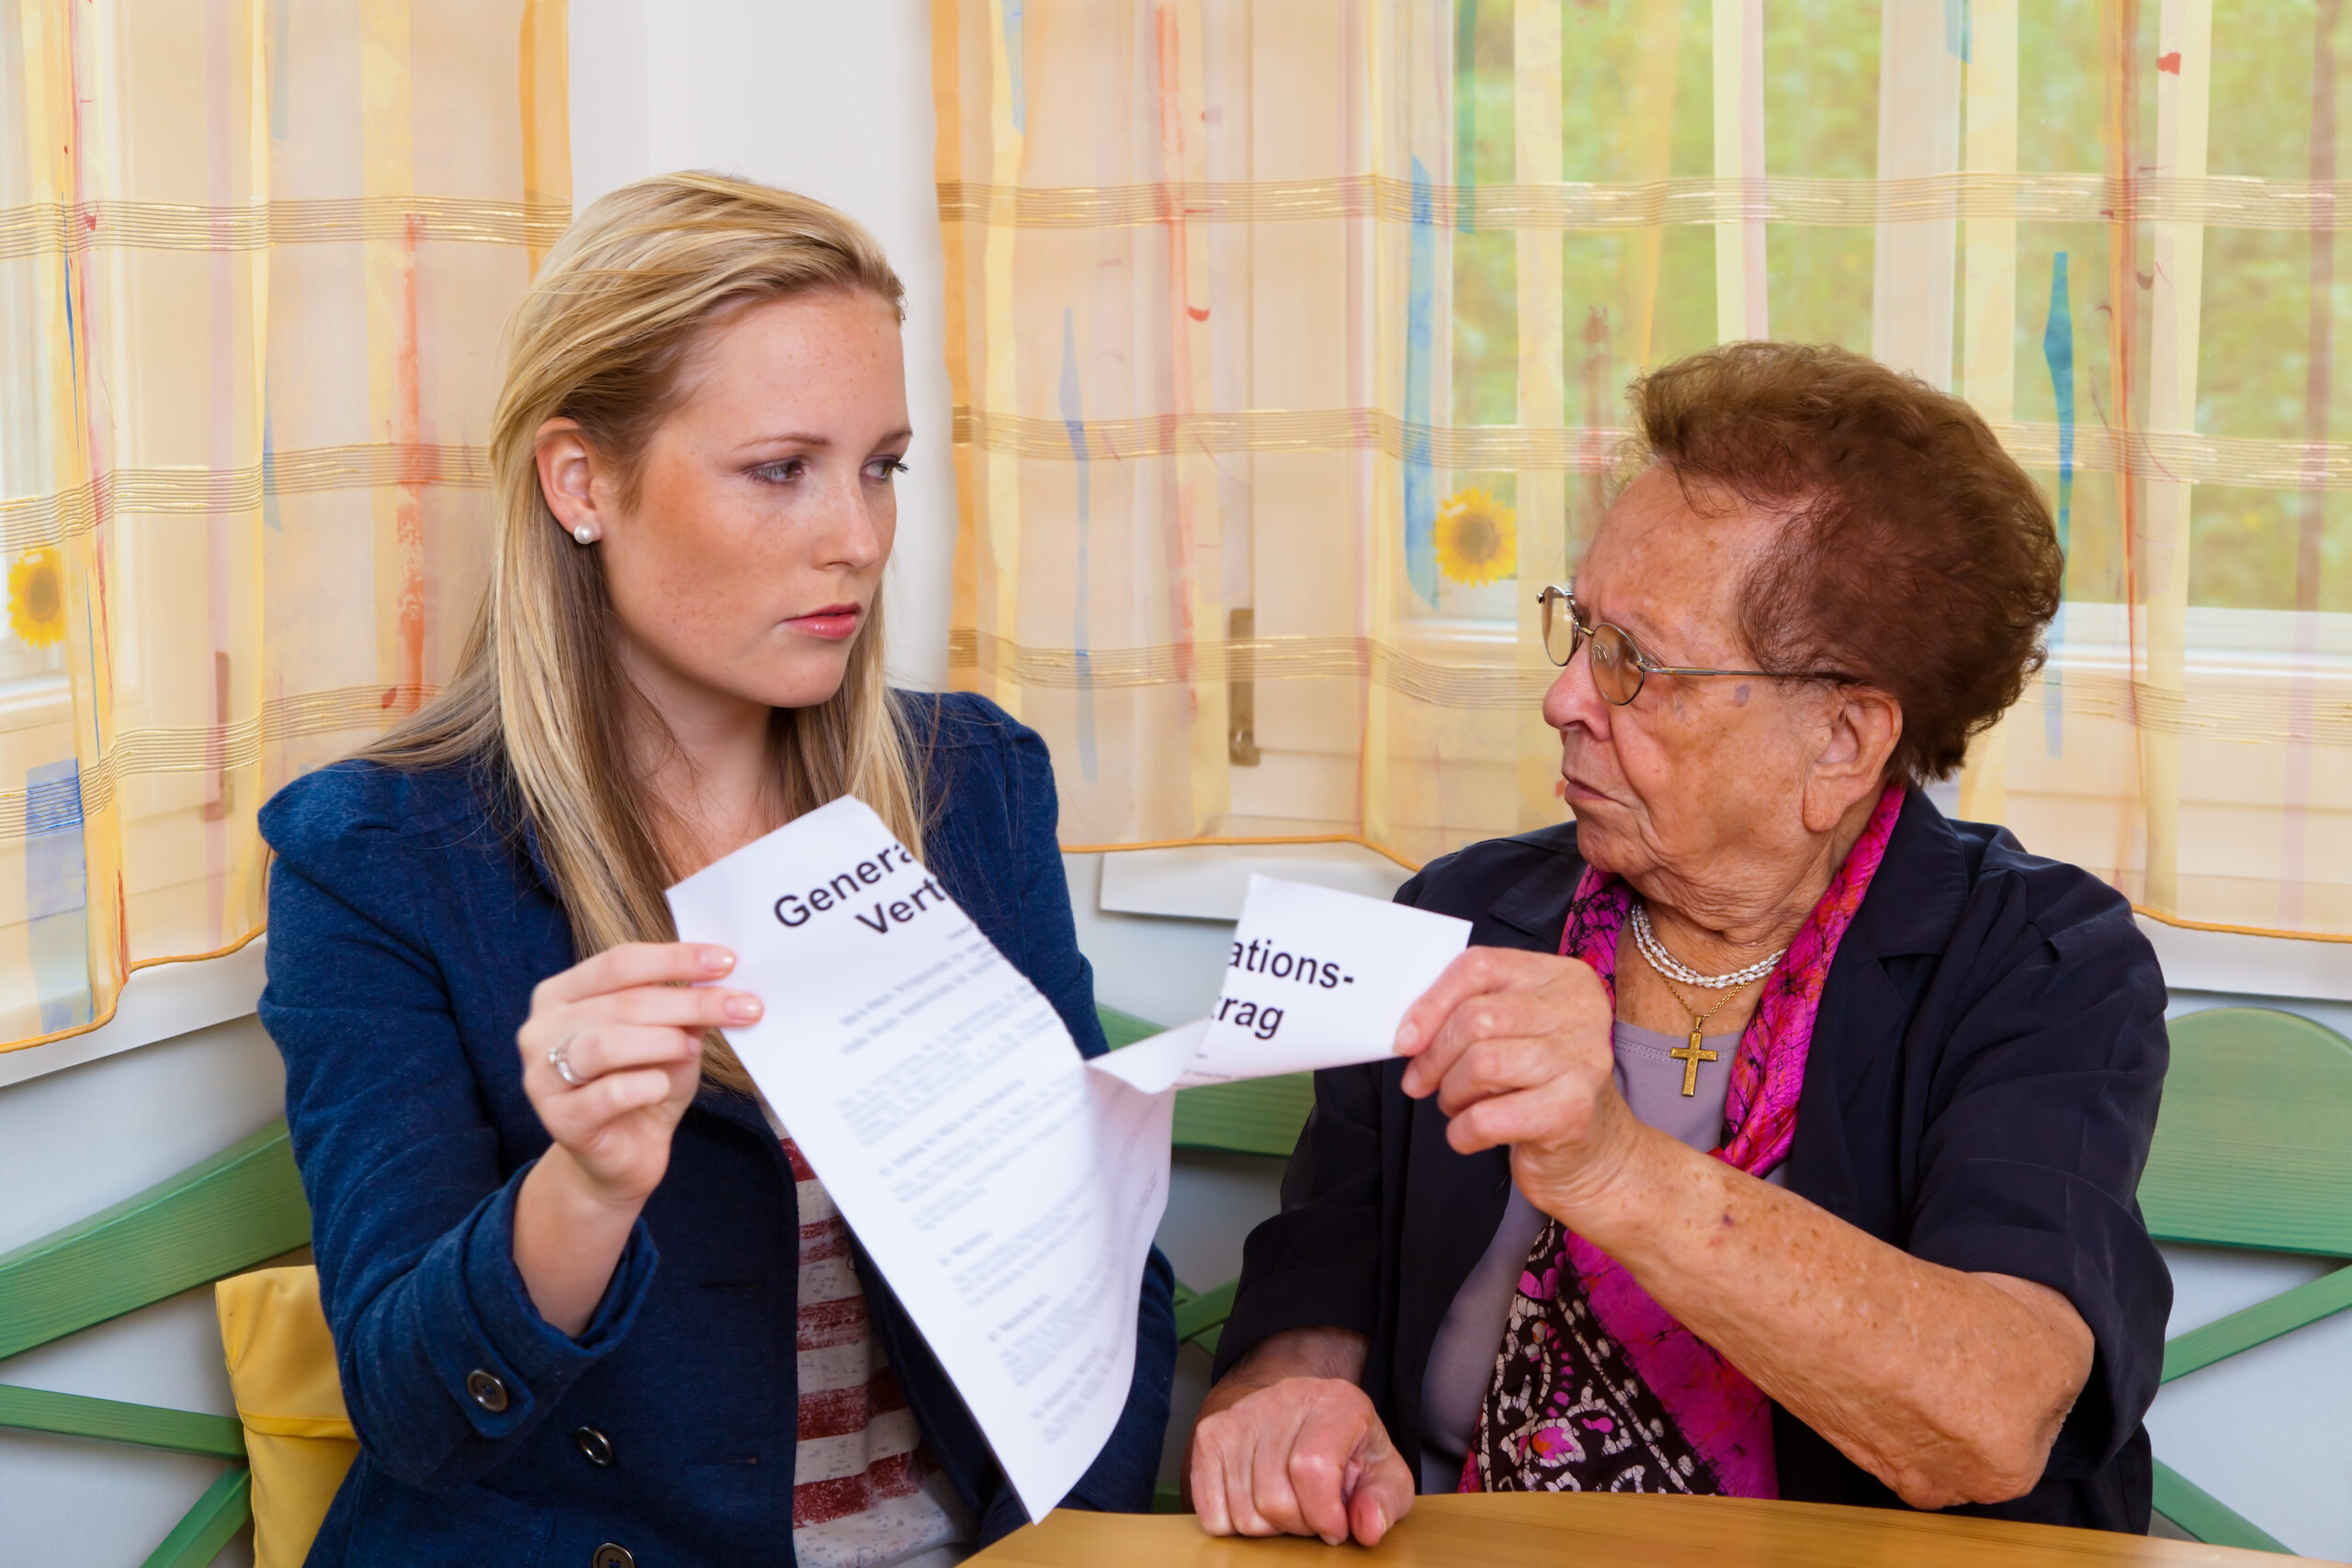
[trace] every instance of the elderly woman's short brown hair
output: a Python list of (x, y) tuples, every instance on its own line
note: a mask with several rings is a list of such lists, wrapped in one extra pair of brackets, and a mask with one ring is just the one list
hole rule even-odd
[(2041, 633), (2059, 608), (2064, 563), (2047, 502), (1969, 404), (1862, 356), (1834, 346), (1743, 341), (1686, 357), (1637, 380), (1630, 390), (1636, 420), (1629, 468), (1666, 468), (1702, 512), (1735, 502), (1785, 515), (1788, 528), (1751, 571), (1740, 598), (1741, 629), (1762, 670), (1838, 670), (1895, 696), (1905, 726), (1889, 769), (1917, 784), (1948, 775), (1962, 763), (1970, 738), (1996, 722), (2046, 660)]

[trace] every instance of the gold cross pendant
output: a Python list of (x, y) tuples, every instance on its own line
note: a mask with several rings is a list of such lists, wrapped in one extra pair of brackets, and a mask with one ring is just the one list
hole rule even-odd
[(1688, 1046), (1669, 1049), (1669, 1056), (1684, 1064), (1686, 1069), (1681, 1092), (1684, 1097), (1695, 1097), (1699, 1064), (1703, 1061), (1712, 1063), (1719, 1059), (1719, 1053), (1702, 1047), (1702, 1032), (1695, 1026), (1690, 1036)]

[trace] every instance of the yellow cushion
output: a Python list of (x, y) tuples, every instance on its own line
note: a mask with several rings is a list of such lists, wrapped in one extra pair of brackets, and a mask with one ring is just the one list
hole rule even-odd
[(251, 1467), (255, 1568), (300, 1568), (359, 1446), (343, 1401), (331, 1335), (321, 1307), (316, 1269), (302, 1266), (260, 1269), (219, 1280), (216, 1303), (232, 1393), (245, 1435)]

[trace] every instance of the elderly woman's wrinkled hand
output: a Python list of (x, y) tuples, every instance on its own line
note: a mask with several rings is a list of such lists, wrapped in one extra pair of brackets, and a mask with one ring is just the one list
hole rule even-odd
[(1593, 969), (1574, 959), (1522, 951), (1474, 947), (1463, 953), (1406, 1014), (1395, 1044), (1398, 1053), (1411, 1057), (1402, 1077), (1405, 1093), (1418, 1099), (1434, 1095), (1449, 1120), (1448, 1141), (1460, 1153), (1510, 1145), (1514, 1183), (1539, 1209), (1566, 1219), (1609, 1188), (1643, 1130), (1614, 1085), (1611, 1038), (1614, 1004)]
[(1192, 1502), (1204, 1531), (1210, 1535), (1315, 1535), (1332, 1546), (1352, 1539), (1373, 1546), (1414, 1506), (1412, 1479), (1368, 1396), (1351, 1381), (1291, 1376), (1205, 1411), (1195, 1429), (1188, 1466)]

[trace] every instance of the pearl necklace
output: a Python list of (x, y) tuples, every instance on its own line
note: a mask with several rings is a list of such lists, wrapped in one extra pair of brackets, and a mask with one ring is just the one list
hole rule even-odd
[(1662, 975), (1695, 988), (1715, 990), (1744, 986), (1766, 976), (1786, 954), (1786, 949), (1734, 972), (1720, 976), (1708, 976), (1698, 973), (1673, 957), (1656, 936), (1642, 901), (1634, 900), (1630, 907), (1631, 920), (1637, 947), (1643, 957)]

